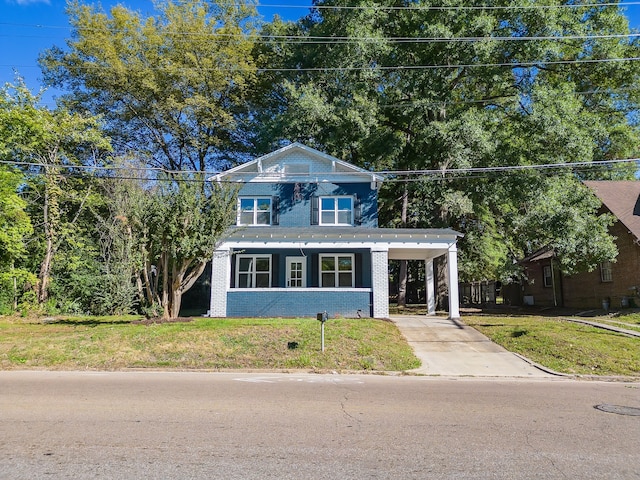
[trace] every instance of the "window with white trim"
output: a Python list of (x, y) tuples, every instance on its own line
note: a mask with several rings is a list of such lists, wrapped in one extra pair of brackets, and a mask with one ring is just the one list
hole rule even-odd
[(236, 288), (269, 288), (271, 285), (272, 267), (271, 269), (272, 259), (270, 254), (255, 255), (239, 254), (236, 258)]
[(352, 196), (333, 196), (329, 197), (319, 197), (319, 225), (353, 225), (353, 214), (354, 200)]
[(611, 282), (613, 281), (612, 274), (612, 267), (611, 262), (607, 261), (600, 263), (600, 270), (601, 282)]
[(320, 287), (354, 287), (355, 279), (354, 254), (319, 254), (320, 272)]
[(238, 197), (238, 206), (237, 225), (271, 225), (272, 213), (272, 197)]

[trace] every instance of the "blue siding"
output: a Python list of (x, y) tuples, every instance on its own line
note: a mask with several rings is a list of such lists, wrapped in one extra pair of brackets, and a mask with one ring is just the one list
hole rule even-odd
[(357, 318), (359, 313), (363, 317), (370, 317), (372, 313), (372, 294), (370, 290), (365, 289), (361, 291), (353, 290), (340, 291), (323, 289), (311, 290), (282, 289), (272, 290), (265, 289), (257, 290), (232, 290), (227, 293), (227, 317), (310, 317), (315, 318), (317, 313), (327, 311), (329, 318), (339, 317)]
[(311, 225), (311, 197), (316, 196), (347, 195), (357, 196), (361, 207), (361, 227), (374, 228), (378, 227), (377, 216), (377, 190), (371, 189), (370, 183), (353, 183), (337, 184), (326, 182), (299, 184), (289, 183), (248, 183), (243, 186), (238, 194), (240, 196), (277, 196), (280, 200), (280, 206), (279, 225), (285, 227), (301, 227)]

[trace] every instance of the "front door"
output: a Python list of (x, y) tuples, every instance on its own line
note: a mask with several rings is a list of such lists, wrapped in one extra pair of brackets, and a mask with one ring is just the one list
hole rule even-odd
[(286, 261), (287, 267), (287, 287), (296, 288), (306, 288), (306, 257), (287, 257)]

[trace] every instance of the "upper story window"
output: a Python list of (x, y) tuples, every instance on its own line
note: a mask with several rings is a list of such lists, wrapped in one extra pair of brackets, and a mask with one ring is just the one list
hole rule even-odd
[(353, 225), (354, 198), (350, 196), (332, 196), (330, 197), (319, 197), (319, 225)]
[(272, 219), (272, 197), (240, 197), (238, 200), (238, 208), (237, 225), (271, 225)]
[(611, 262), (607, 261), (600, 263), (600, 271), (601, 281), (604, 282), (611, 282), (613, 281), (612, 272), (612, 267)]

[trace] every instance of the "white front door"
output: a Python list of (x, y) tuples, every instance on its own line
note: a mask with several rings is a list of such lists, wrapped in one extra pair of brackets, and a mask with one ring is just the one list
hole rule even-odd
[(287, 257), (286, 261), (287, 275), (287, 287), (298, 288), (306, 288), (306, 257)]

